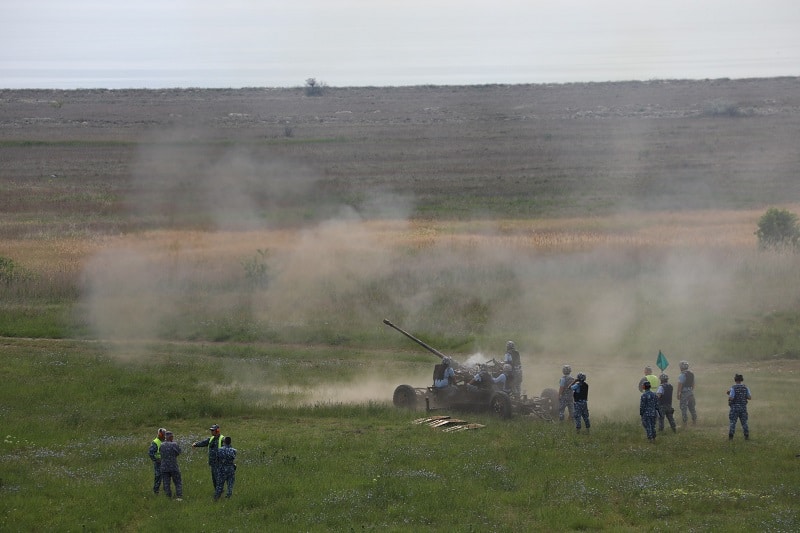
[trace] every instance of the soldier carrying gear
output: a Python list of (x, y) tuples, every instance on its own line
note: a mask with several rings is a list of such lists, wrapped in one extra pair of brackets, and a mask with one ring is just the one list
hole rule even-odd
[(584, 420), (587, 432), (587, 434), (590, 428), (590, 423), (588, 407), (588, 394), (589, 386), (586, 382), (586, 375), (580, 371), (576, 376), (576, 380), (570, 387), (573, 392), (574, 406), (574, 419), (577, 432), (581, 432), (581, 420)]

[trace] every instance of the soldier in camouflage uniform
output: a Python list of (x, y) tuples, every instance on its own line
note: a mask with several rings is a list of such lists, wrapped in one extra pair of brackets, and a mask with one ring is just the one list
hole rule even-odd
[(749, 388), (743, 384), (743, 376), (737, 373), (734, 378), (735, 384), (728, 390), (728, 401), (730, 408), (729, 419), (730, 423), (729, 428), (729, 440), (733, 440), (737, 419), (741, 422), (745, 440), (749, 439), (749, 431), (747, 405), (748, 401), (752, 399)]
[(581, 419), (585, 420), (586, 431), (588, 435), (590, 428), (590, 423), (588, 405), (588, 394), (589, 386), (586, 382), (586, 375), (580, 371), (576, 376), (576, 380), (570, 387), (573, 392), (574, 408), (574, 417), (576, 430), (579, 434), (581, 430)]
[(216, 423), (209, 428), (212, 434), (209, 438), (193, 443), (191, 447), (208, 447), (208, 463), (210, 467), (213, 485), (215, 490), (217, 485), (218, 477), (219, 463), (217, 451), (221, 447), (221, 443), (224, 439), (224, 436), (220, 432), (220, 428)]
[(571, 375), (571, 365), (564, 365), (562, 368), (562, 376), (559, 381), (559, 403), (558, 412), (560, 421), (564, 421), (564, 410), (568, 411), (569, 419), (574, 419), (574, 405), (573, 392), (570, 387), (576, 381)]
[(215, 501), (219, 499), (222, 493), (225, 484), (227, 483), (227, 489), (226, 498), (231, 498), (235, 479), (236, 466), (235, 462), (237, 450), (231, 446), (231, 437), (224, 437), (222, 449), (221, 447), (217, 452), (219, 463), (219, 468), (216, 487), (214, 497)]
[(177, 458), (181, 453), (181, 449), (178, 443), (174, 442), (174, 437), (172, 431), (167, 431), (165, 435), (166, 441), (162, 444), (161, 449), (162, 458), (161, 463), (161, 472), (163, 481), (164, 491), (168, 498), (172, 498), (171, 487), (171, 482), (174, 482), (176, 499), (178, 501), (182, 501), (182, 479), (180, 470), (178, 465)]
[(654, 444), (656, 436), (656, 419), (660, 413), (659, 403), (658, 398), (655, 393), (651, 391), (651, 385), (649, 381), (645, 381), (643, 384), (644, 391), (641, 396), (640, 401), (640, 415), (642, 420), (642, 424), (645, 429), (648, 440)]

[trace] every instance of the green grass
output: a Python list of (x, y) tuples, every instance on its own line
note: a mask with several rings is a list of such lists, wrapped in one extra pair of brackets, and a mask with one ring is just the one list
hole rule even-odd
[[(0, 395), (4, 421), (0, 529), (7, 531), (146, 531), (203, 529), (216, 522), (238, 531), (508, 531), (607, 530), (611, 531), (730, 530), (792, 531), (800, 527), (797, 505), (800, 481), (795, 459), (797, 430), (785, 424), (794, 414), (784, 392), (800, 385), (796, 367), (776, 377), (772, 369), (750, 369), (745, 375), (756, 399), (750, 404), (752, 440), (728, 442), (723, 387), (730, 378), (727, 368), (701, 376), (707, 390), (698, 399), (700, 425), (660, 436), (656, 445), (648, 444), (637, 418), (638, 394), (632, 393), (627, 405), (611, 412), (603, 410), (604, 388), (596, 387), (590, 395), (593, 427), (590, 435), (577, 435), (570, 425), (517, 418), (504, 422), (473, 413), (467, 419), (487, 424), (483, 429), (448, 434), (411, 421), (422, 414), (399, 411), (382, 402), (330, 403), (294, 407), (279, 391), (281, 385), (334, 380), (344, 387), (359, 387), (349, 379), (363, 372), (363, 360), (358, 355), (285, 347), (279, 355), (250, 346), (154, 345), (135, 347), (71, 341), (6, 340), (0, 365), (5, 379)], [(185, 452), (181, 456), (185, 501), (176, 503), (150, 493), (152, 474), (146, 450), (159, 425), (174, 431)], [(206, 437), (209, 423), (218, 422), (240, 452), (233, 500), (213, 503), (205, 449), (191, 449), (190, 442)], [(392, 352), (370, 358), (371, 371), (387, 373), (397, 364)], [(265, 384), (258, 394), (243, 386), (241, 373)]]
[(22, 305), (0, 305), (0, 336), (16, 337), (61, 338), (72, 336), (81, 331), (70, 322), (69, 313), (71, 306), (67, 304), (40, 304), (33, 305), (29, 303)]

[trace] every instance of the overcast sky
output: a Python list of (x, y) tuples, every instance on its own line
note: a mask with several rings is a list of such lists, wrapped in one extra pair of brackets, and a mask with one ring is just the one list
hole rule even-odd
[(0, 0), (0, 88), (253, 87), (301, 86), (309, 76), (333, 86), (523, 83), (694, 78), (800, 76), (800, 2), (796, 0), (638, 0), (458, 0)]

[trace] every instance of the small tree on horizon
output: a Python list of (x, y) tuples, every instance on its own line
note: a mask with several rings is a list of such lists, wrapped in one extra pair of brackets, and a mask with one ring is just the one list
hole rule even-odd
[(322, 96), (323, 93), (326, 86), (324, 82), (319, 82), (314, 78), (309, 78), (305, 80), (305, 92), (306, 96)]
[(759, 240), (759, 247), (762, 249), (784, 249), (789, 248), (796, 249), (800, 240), (800, 227), (797, 215), (785, 209), (780, 209), (772, 207), (767, 210), (765, 214), (760, 217), (758, 224), (758, 228), (755, 234)]

